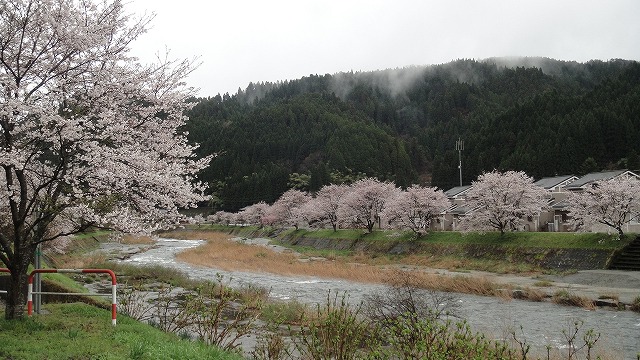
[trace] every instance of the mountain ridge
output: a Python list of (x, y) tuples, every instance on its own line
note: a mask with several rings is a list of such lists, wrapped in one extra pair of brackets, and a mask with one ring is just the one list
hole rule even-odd
[(235, 94), (196, 99), (186, 129), (192, 142), (200, 144), (199, 154), (220, 154), (202, 175), (203, 180), (209, 183), (216, 200), (215, 207), (233, 210), (260, 201), (271, 202), (291, 186), (312, 191), (329, 182), (348, 182), (363, 176), (374, 176), (403, 186), (418, 183), (446, 188), (458, 185), (458, 153), (455, 149), (456, 140), (463, 139), (465, 147), (462, 155), (464, 183), (470, 183), (478, 174), (495, 169), (522, 170), (537, 178), (560, 174), (585, 172), (607, 168), (640, 168), (640, 65), (635, 61), (617, 59), (582, 63), (540, 58), (492, 58), (481, 61), (463, 59), (444, 64), (372, 71), (313, 75), (285, 82), (253, 84)]

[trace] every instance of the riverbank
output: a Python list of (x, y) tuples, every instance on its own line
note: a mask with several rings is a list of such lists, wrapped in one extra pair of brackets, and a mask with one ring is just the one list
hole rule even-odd
[(606, 269), (612, 256), (623, 248), (635, 238), (635, 234), (630, 234), (619, 240), (614, 234), (592, 233), (565, 233), (513, 232), (502, 234), (497, 232), (475, 233), (447, 232), (431, 232), (416, 240), (414, 233), (385, 230), (377, 230), (371, 233), (367, 233), (359, 229), (340, 229), (336, 231), (320, 229), (286, 229), (265, 227), (208, 225), (202, 224), (185, 228), (184, 231), (219, 231), (232, 235), (250, 238), (264, 237), (292, 248), (299, 252), (320, 251), (346, 255), (363, 254), (378, 258), (383, 257), (392, 261), (409, 261), (420, 265), (438, 268), (470, 270), (481, 270), (500, 273), (547, 272), (557, 272), (581, 270)]
[[(325, 241), (323, 246), (312, 247), (320, 252), (306, 251), (301, 254), (280, 246), (271, 244), (269, 240), (252, 241), (242, 237), (236, 239), (244, 239), (233, 243), (227, 240), (242, 231), (247, 234), (248, 229), (227, 231), (226, 236), (219, 232), (191, 229), (164, 234), (175, 238), (208, 240), (207, 244), (186, 251), (178, 255), (179, 260), (202, 266), (213, 266), (229, 271), (268, 272), (283, 275), (300, 275), (342, 279), (359, 282), (384, 283), (395, 270), (409, 271), (420, 276), (424, 288), (444, 291), (541, 301), (549, 301), (592, 309), (596, 306), (605, 306), (623, 309), (636, 307), (640, 293), (640, 273), (598, 269), (573, 271), (568, 273), (549, 272), (528, 270), (523, 272), (500, 273), (455, 267), (447, 269), (425, 266), (417, 255), (387, 257), (373, 254), (339, 252), (335, 248), (336, 240), (328, 253), (326, 244), (333, 241)], [(283, 244), (283, 237), (279, 236), (276, 240)], [(315, 239), (313, 243), (323, 243)], [(297, 243), (304, 242), (297, 238)]]
[[(640, 321), (639, 314), (629, 311), (604, 310), (591, 311), (569, 306), (561, 306), (547, 301), (543, 302), (522, 301), (504, 297), (494, 297), (457, 294), (449, 294), (457, 306), (455, 312), (459, 317), (468, 321), (474, 331), (480, 331), (490, 338), (510, 341), (510, 332), (514, 330), (532, 346), (532, 352), (539, 354), (531, 358), (545, 357), (547, 345), (552, 347), (552, 353), (560, 353), (567, 344), (562, 334), (573, 329), (573, 323), (580, 322), (584, 331), (594, 329), (603, 335), (597, 346), (607, 354), (603, 359), (620, 359), (635, 358), (640, 340), (636, 329)], [(154, 274), (148, 279), (157, 279), (157, 270), (153, 266), (164, 266), (184, 272), (189, 278), (210, 281), (221, 278), (235, 289), (266, 289), (269, 298), (283, 303), (288, 312), (291, 307), (299, 309), (300, 304), (308, 304), (315, 309), (315, 304), (324, 304), (327, 300), (327, 294), (348, 294), (347, 299), (351, 305), (355, 306), (373, 294), (387, 293), (390, 286), (314, 276), (283, 276), (266, 272), (224, 271), (214, 263), (206, 267), (189, 264), (176, 259), (176, 255), (190, 249), (198, 248), (206, 243), (202, 240), (175, 240), (160, 237), (153, 245), (138, 245), (139, 251), (133, 251), (134, 245), (126, 245), (126, 254), (119, 254), (114, 250), (123, 244), (100, 244), (109, 253), (108, 258), (121, 259), (117, 262), (147, 270), (146, 275)], [(237, 252), (244, 253), (255, 250), (260, 255), (249, 257), (257, 261), (272, 252), (264, 246), (279, 251), (288, 251), (268, 244), (268, 239), (253, 240), (239, 237), (235, 243)], [(309, 262), (327, 263), (333, 261), (317, 259)], [(470, 284), (478, 283), (472, 277)], [(119, 273), (130, 275), (128, 270)], [(254, 343), (252, 336), (247, 343)], [(551, 355), (553, 359), (564, 357)], [(463, 278), (455, 275), (450, 278)], [(282, 314), (275, 317), (281, 319)]]

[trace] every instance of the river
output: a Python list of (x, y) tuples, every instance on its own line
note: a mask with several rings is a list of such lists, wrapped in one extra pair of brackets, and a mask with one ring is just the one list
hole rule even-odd
[[(634, 312), (599, 309), (592, 311), (545, 302), (533, 302), (517, 300), (503, 300), (498, 298), (459, 294), (457, 314), (468, 322), (474, 331), (480, 331), (491, 337), (501, 339), (508, 334), (507, 329), (516, 328), (520, 337), (540, 352), (548, 345), (562, 350), (567, 344), (562, 330), (570, 331), (576, 321), (584, 321), (583, 330), (593, 329), (602, 335), (595, 348), (606, 349), (609, 357), (616, 359), (636, 359), (640, 351), (640, 314)], [(349, 301), (359, 304), (364, 295), (385, 289), (382, 285), (365, 284), (335, 279), (283, 276), (265, 273), (229, 272), (207, 267), (195, 266), (176, 260), (175, 253), (198, 246), (204, 242), (200, 240), (183, 240), (159, 239), (155, 246), (145, 251), (137, 253), (125, 260), (130, 263), (144, 265), (157, 264), (182, 270), (194, 278), (214, 280), (218, 273), (232, 286), (256, 286), (271, 289), (270, 293), (273, 298), (285, 300), (296, 300), (307, 304), (325, 303), (329, 292), (341, 294), (346, 291)]]

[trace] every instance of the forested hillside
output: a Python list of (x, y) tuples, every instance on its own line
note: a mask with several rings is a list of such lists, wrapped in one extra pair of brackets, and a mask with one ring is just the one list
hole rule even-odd
[(619, 60), (582, 63), (558, 61), (544, 58), (496, 58), (482, 61), (460, 60), (441, 65), (368, 72), (353, 72), (319, 76), (315, 75), (285, 82), (253, 84), (235, 94), (199, 99), (190, 113), (187, 128), (191, 141), (200, 143), (200, 154), (219, 154), (200, 178), (209, 183), (214, 196), (213, 205), (230, 211), (262, 200), (272, 202), (290, 187), (313, 191), (330, 182), (350, 182), (365, 175), (393, 181), (401, 187), (416, 183), (448, 189), (459, 184), (458, 155), (455, 146), (457, 138), (464, 140), (462, 155), (463, 183), (469, 183), (481, 173), (495, 169), (524, 171), (535, 178), (563, 174), (579, 174), (607, 168), (640, 169), (640, 63)]

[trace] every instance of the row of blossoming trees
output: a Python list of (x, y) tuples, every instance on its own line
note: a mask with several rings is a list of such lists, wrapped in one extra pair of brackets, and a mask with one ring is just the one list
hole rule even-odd
[[(279, 226), (299, 226), (343, 228), (364, 228), (371, 233), (375, 227), (411, 230), (419, 237), (429, 231), (432, 221), (444, 214), (452, 205), (443, 191), (433, 187), (412, 186), (403, 191), (392, 183), (380, 181), (374, 178), (364, 178), (350, 185), (326, 185), (313, 196), (298, 190), (289, 190), (271, 205), (261, 202), (246, 207), (237, 213), (219, 212), (209, 217), (211, 221), (224, 224), (262, 225)], [(494, 171), (480, 175), (469, 190), (465, 206), (469, 211), (460, 224), (462, 229), (475, 231), (496, 230), (502, 233), (523, 228), (525, 223), (548, 208), (550, 192), (534, 184), (534, 180), (523, 172), (511, 171), (502, 172)], [(595, 223), (612, 227), (622, 236), (624, 225), (636, 217), (640, 211), (640, 181), (633, 179), (612, 179), (591, 184), (583, 191), (569, 194), (566, 200), (567, 210), (572, 214), (572, 222), (577, 228), (590, 229)]]

